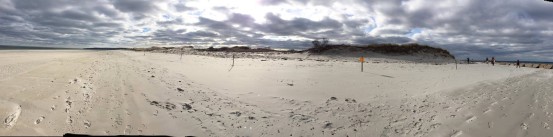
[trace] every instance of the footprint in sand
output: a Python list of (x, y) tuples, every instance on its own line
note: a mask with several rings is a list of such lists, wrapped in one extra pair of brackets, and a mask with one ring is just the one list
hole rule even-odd
[(461, 135), (462, 135), (462, 131), (460, 131), (454, 130), (453, 134), (449, 137), (457, 137)]
[(489, 109), (487, 109), (483, 112), (484, 114), (492, 111), (490, 110), (492, 109), (487, 108)]
[(132, 130), (132, 129), (131, 125), (126, 125), (124, 132), (124, 134), (131, 134)]
[(463, 108), (459, 107), (455, 109), (455, 112), (458, 112)]
[(523, 130), (527, 130), (528, 129), (528, 125), (526, 123), (522, 123), (521, 126), (521, 127)]
[(65, 103), (66, 103), (65, 107), (66, 106), (65, 112), (68, 113), (70, 108), (71, 108), (72, 102), (70, 99), (72, 98), (68, 97), (67, 96)]
[(40, 124), (45, 118), (45, 116), (42, 116), (38, 118), (34, 123), (35, 124)]
[(475, 120), (477, 118), (474, 116), (469, 116), (471, 117), (467, 118), (468, 119), (464, 122), (469, 123)]
[(0, 112), (4, 112), (2, 113), (0, 113), (0, 118), (3, 118), (3, 125), (0, 126), (0, 127), (5, 128), (9, 128), (13, 127), (16, 123), (21, 113), (21, 106), (17, 104), (0, 100)]
[(72, 124), (73, 122), (72, 117), (70, 116), (68, 116), (66, 120), (67, 125), (68, 124)]
[(488, 128), (493, 128), (494, 124), (493, 122), (488, 122)]
[(91, 125), (90, 121), (86, 120), (84, 120), (84, 124), (85, 128), (90, 128), (91, 126)]
[(491, 102), (490, 106), (493, 106), (497, 104), (499, 102), (496, 101), (492, 103)]
[(535, 114), (534, 113), (530, 113), (529, 115), (528, 113), (527, 119), (533, 118)]
[(439, 123), (435, 123), (435, 124), (430, 125), (430, 129), (434, 129), (438, 128), (443, 124)]

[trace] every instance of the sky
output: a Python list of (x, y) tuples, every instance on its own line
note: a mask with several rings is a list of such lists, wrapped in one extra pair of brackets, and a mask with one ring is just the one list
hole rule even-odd
[(0, 45), (42, 46), (51, 47), (139, 47), (162, 46), (188, 46), (201, 47), (241, 46), (304, 49), (310, 47), (312, 39), (321, 38), (329, 38), (332, 44), (360, 44), (393, 43), (397, 44), (418, 43), (446, 49), (459, 58), (482, 59), (493, 56), (500, 60), (553, 61), (553, 3), (540, 0), (0, 0)]

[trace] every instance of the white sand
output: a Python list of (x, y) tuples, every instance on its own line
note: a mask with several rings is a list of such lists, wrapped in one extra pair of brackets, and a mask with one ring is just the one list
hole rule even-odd
[(192, 55), (184, 55), (181, 61), (179, 55), (171, 54), (136, 52), (129, 51), (0, 51), (0, 118), (4, 123), (0, 130), (0, 135), (61, 135), (66, 132), (93, 134), (149, 134), (182, 136), (186, 135), (203, 136), (227, 136), (231, 135), (246, 136), (352, 136), (544, 136), (553, 134), (550, 128), (552, 111), (550, 91), (553, 87), (553, 72), (549, 70), (500, 66), (491, 66), (484, 64), (459, 65), (455, 71), (455, 64), (439, 65), (404, 63), (372, 63), (375, 59), (368, 59), (364, 67), (365, 72), (360, 72), (360, 64), (354, 60), (348, 62), (338, 61), (321, 62), (312, 60), (289, 60), (240, 58), (235, 60), (235, 66), (231, 68), (232, 59)]

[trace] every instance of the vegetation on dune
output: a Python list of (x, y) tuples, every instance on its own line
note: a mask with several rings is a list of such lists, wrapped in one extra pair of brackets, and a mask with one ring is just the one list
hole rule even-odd
[(273, 52), (277, 51), (269, 48), (252, 48), (245, 46), (235, 46), (233, 47), (226, 47), (216, 48), (210, 47), (206, 49), (197, 49), (200, 51), (204, 51), (227, 52)]
[(165, 47), (151, 46), (153, 47), (145, 48), (132, 48), (129, 50), (138, 51), (151, 51), (160, 50), (164, 50), (179, 49), (188, 48), (192, 49), (194, 47), (190, 46), (176, 47)]
[(291, 49), (286, 51), (276, 50), (269, 48), (253, 48), (245, 46), (224, 47), (217, 48), (211, 47), (204, 49), (195, 49), (191, 46), (177, 47), (162, 47), (152, 46), (154, 47), (144, 48), (132, 48), (129, 50), (138, 51), (167, 51), (172, 50), (176, 51), (185, 49), (189, 49), (197, 51), (214, 52), (273, 52), (292, 53), (300, 53), (304, 51), (298, 51)]
[(307, 52), (313, 54), (322, 54), (329, 51), (336, 51), (359, 52), (371, 52), (384, 54), (391, 55), (417, 55), (415, 54), (432, 55), (438, 57), (455, 58), (447, 50), (430, 46), (417, 44), (416, 43), (410, 44), (374, 44), (358, 46), (356, 45), (344, 45), (346, 44), (337, 45), (329, 44), (329, 40), (326, 38), (322, 38), (322, 42), (317, 39), (312, 41), (313, 47), (302, 51), (297, 51), (292, 49), (287, 51), (276, 50), (269, 48), (253, 48), (246, 46), (223, 47), (217, 48), (211, 47), (204, 49), (195, 49), (191, 46), (177, 47), (159, 47), (155, 46), (148, 48), (133, 48), (130, 50), (139, 51), (161, 51), (176, 50), (191, 49), (196, 51), (217, 52), (271, 52), (294, 53), (300, 53)]
[(455, 58), (448, 51), (440, 48), (432, 47), (426, 45), (412, 44), (407, 44), (403, 45), (397, 44), (373, 44), (364, 46), (340, 45), (313, 45), (315, 46), (306, 50), (306, 51), (313, 54), (321, 54), (328, 51), (333, 50), (339, 50), (355, 52), (360, 50), (361, 52), (366, 51), (385, 54), (407, 55), (422, 54), (432, 54), (438, 56), (450, 58)]

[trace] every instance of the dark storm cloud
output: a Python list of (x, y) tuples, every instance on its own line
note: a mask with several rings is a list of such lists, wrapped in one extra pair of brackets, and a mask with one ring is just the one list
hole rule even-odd
[(326, 18), (321, 21), (313, 21), (308, 19), (302, 18), (296, 18), (292, 20), (282, 20), (279, 16), (269, 13), (264, 17), (268, 20), (267, 24), (260, 25), (257, 29), (268, 33), (280, 35), (300, 35), (303, 33), (316, 31), (324, 29), (341, 29), (342, 23), (332, 19)]
[(156, 22), (156, 24), (161, 26), (174, 25), (183, 24), (183, 19), (181, 18), (177, 18), (177, 19), (165, 21), (160, 21)]
[(110, 7), (109, 7), (102, 5), (98, 5), (100, 6), (93, 7), (93, 11), (95, 11), (100, 14), (103, 15), (113, 18), (118, 17), (121, 15), (117, 9)]
[(219, 36), (219, 34), (212, 32), (204, 31), (200, 31), (188, 32), (184, 29), (178, 29), (176, 30), (161, 30), (154, 32), (153, 36), (151, 37), (155, 40), (167, 40), (173, 42), (201, 42), (200, 38), (208, 38), (215, 37)]
[[(298, 36), (310, 39), (325, 38), (335, 39), (340, 40), (348, 40), (353, 37), (366, 35), (361, 27), (367, 24), (368, 20), (363, 19), (359, 20), (349, 20), (342, 22), (327, 17), (319, 21), (315, 21), (304, 18), (296, 18), (289, 20), (285, 20), (274, 14), (270, 13), (265, 16), (267, 23), (263, 24), (253, 24), (253, 18), (246, 15), (235, 15), (230, 18), (230, 22), (237, 22), (233, 20), (239, 21), (241, 25), (250, 26), (254, 26), (255, 30), (262, 31), (268, 35), (291, 36)], [(312, 45), (307, 44), (306, 47), (307, 47)]]
[(74, 20), (91, 21), (91, 22), (98, 21), (99, 19), (98, 17), (90, 14), (91, 13), (86, 13), (82, 11), (76, 10), (66, 10), (59, 14), (59, 16), (69, 19)]
[(157, 10), (157, 8), (151, 0), (114, 0), (113, 2), (113, 6), (117, 9), (123, 12), (142, 13), (146, 13), (151, 12), (155, 10)]
[(176, 30), (159, 30), (153, 33), (153, 34), (150, 38), (153, 40), (167, 42), (167, 43), (180, 44), (201, 43), (207, 43), (216, 42), (212, 39), (206, 39), (204, 38), (214, 37), (218, 35), (218, 34), (212, 32), (198, 31), (192, 32), (188, 32), (184, 29), (178, 29)]
[(132, 19), (135, 20), (140, 20), (145, 19), (149, 17), (151, 13), (157, 12), (160, 9), (155, 5), (155, 1), (149, 0), (114, 0), (113, 2), (113, 6), (117, 9), (122, 12), (129, 13), (132, 15)]
[(219, 34), (211, 32), (203, 31), (198, 31), (194, 32), (190, 32), (185, 34), (186, 36), (191, 37), (215, 37), (219, 36)]
[[(235, 38), (250, 37), (247, 35), (252, 35), (258, 37), (262, 36), (262, 34), (257, 34), (259, 33), (253, 31), (249, 31), (239, 30), (239, 29), (232, 26), (232, 20), (222, 21), (211, 20), (211, 19), (200, 17), (199, 22), (194, 25), (199, 26), (200, 26), (212, 31), (216, 32), (220, 34), (219, 36), (222, 38), (237, 37)], [(254, 26), (258, 24), (249, 24), (253, 26), (242, 26), (245, 27), (256, 27)], [(246, 24), (241, 24), (244, 25)]]
[[(344, 38), (352, 36), (343, 29), (344, 24), (330, 18), (326, 18), (320, 21), (314, 21), (304, 18), (297, 18), (290, 20), (285, 20), (274, 14), (267, 14), (266, 17), (269, 22), (262, 24), (256, 24), (254, 18), (248, 15), (235, 13), (230, 15), (229, 19), (224, 21), (217, 21), (200, 17), (199, 22), (194, 25), (198, 26), (202, 26), (209, 30), (212, 30), (220, 34), (218, 37), (223, 38), (228, 38), (230, 37), (238, 39), (237, 41), (226, 42), (222, 44), (262, 45), (273, 46), (283, 48), (287, 45), (296, 48), (305, 48), (310, 46), (310, 40), (304, 41), (285, 40), (285, 41), (280, 40), (260, 39), (261, 37), (266, 35), (289, 36), (298, 36), (311, 39), (327, 37), (328, 38)], [(358, 21), (351, 21), (349, 22), (352, 28), (360, 27), (359, 22), (366, 22), (366, 20), (362, 20)], [(241, 27), (254, 28), (250, 31), (246, 31), (238, 29), (232, 26), (232, 24), (237, 24)], [(358, 33), (354, 35), (364, 35)]]
[(366, 37), (360, 37), (356, 38), (353, 40), (355, 44), (362, 44), (360, 45), (367, 44), (375, 44), (392, 43), (402, 44), (409, 43), (413, 42), (415, 41), (411, 39), (406, 37), (372, 37), (368, 36)]
[(124, 26), (120, 23), (110, 22), (95, 22), (97, 23), (93, 23), (94, 28), (99, 28), (103, 27), (110, 28), (121, 28)]
[(15, 8), (15, 9), (22, 10), (30, 11), (33, 10), (38, 10), (51, 9), (58, 8), (62, 5), (65, 5), (62, 3), (66, 1), (60, 1), (42, 0), (37, 1), (35, 0), (15, 0), (11, 2), (14, 4)]
[(310, 45), (311, 43), (310, 41), (296, 40), (274, 41), (276, 40), (260, 39), (243, 38), (236, 41), (231, 41), (223, 43), (221, 44), (224, 45), (229, 45), (242, 44), (250, 46), (263, 47), (279, 48), (294, 49), (305, 49), (306, 45)]
[(227, 21), (231, 23), (235, 23), (244, 26), (252, 27), (256, 25), (254, 22), (255, 22), (255, 19), (252, 17), (248, 15), (236, 13), (232, 13)]
[(358, 28), (369, 23), (371, 23), (366, 19), (362, 19), (364, 20), (347, 20), (342, 22), (348, 27), (351, 28)]
[(160, 30), (155, 32), (153, 36), (158, 37), (165, 37), (175, 35), (183, 34), (187, 31), (184, 29), (180, 29), (176, 30)]
[(199, 17), (199, 22), (194, 25), (201, 26), (211, 29), (215, 30), (219, 30), (232, 29), (232, 26), (224, 22), (217, 21), (210, 19), (202, 17)]
[(123, 29), (122, 19), (117, 10), (113, 10), (107, 3), (88, 1), (43, 0), (39, 1), (18, 0), (8, 1), (5, 0), (0, 2), (5, 4), (0, 7), (0, 24), (2, 29), (0, 31), (0, 38), (5, 42), (19, 42), (27, 45), (56, 46), (74, 46), (81, 47), (93, 45), (110, 43), (107, 39), (120, 34)]

